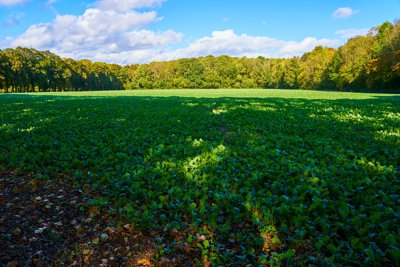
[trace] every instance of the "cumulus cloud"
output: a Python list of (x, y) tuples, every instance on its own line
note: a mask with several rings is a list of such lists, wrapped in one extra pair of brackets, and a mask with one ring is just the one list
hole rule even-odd
[[(141, 53), (136, 51), (145, 51), (169, 45), (182, 39), (182, 34), (171, 30), (162, 32), (155, 32), (143, 29), (149, 24), (158, 20), (157, 13), (153, 11), (139, 12), (132, 8), (150, 6), (161, 2), (158, 0), (140, 0), (121, 2), (122, 4), (112, 9), (99, 6), (109, 4), (113, 0), (104, 0), (97, 3), (98, 7), (86, 9), (82, 15), (57, 15), (55, 19), (51, 22), (32, 25), (21, 35), (8, 42), (10, 47), (22, 46), (45, 50), (49, 50), (65, 57), (97, 59), (109, 58), (114, 60), (118, 63), (125, 63), (126, 60), (122, 58), (127, 51), (135, 51), (134, 56)], [(116, 60), (117, 54), (121, 55), (120, 59)], [(110, 54), (114, 57), (105, 56)]]
[(344, 29), (336, 31), (336, 34), (342, 37), (347, 39), (358, 36), (362, 36), (367, 35), (370, 29), (368, 28), (361, 28), (359, 29), (351, 28), (349, 29)]
[(211, 55), (217, 56), (222, 55), (227, 55), (239, 57), (256, 57), (260, 56), (271, 57), (288, 57), (299, 56), (306, 52), (310, 51), (319, 45), (328, 46), (334, 46), (338, 44), (338, 40), (318, 39), (309, 37), (299, 42), (281, 40), (264, 36), (252, 36), (245, 34), (238, 35), (232, 29), (222, 31), (215, 31), (209, 36), (201, 38), (191, 43), (188, 47), (169, 52), (163, 51), (165, 52), (154, 56), (152, 60), (169, 60), (184, 57), (195, 57)]
[[(163, 56), (167, 51), (161, 48), (151, 48), (147, 49), (135, 50), (130, 50), (118, 52), (103, 53), (89, 52), (84, 53), (85, 58), (89, 58), (94, 61), (116, 63), (124, 65), (134, 64), (141, 63), (148, 63), (155, 60), (159, 57)], [(76, 54), (72, 54), (68, 57), (76, 57)], [(78, 55), (82, 58), (84, 56)]]
[(337, 9), (333, 12), (332, 17), (336, 19), (340, 19), (347, 18), (352, 16), (358, 12), (357, 10), (353, 10), (352, 8), (348, 7), (342, 7)]
[(0, 6), (10, 6), (20, 4), (25, 2), (28, 0), (0, 0)]
[(338, 45), (339, 41), (338, 40), (324, 39), (317, 39), (313, 37), (308, 37), (299, 42), (287, 41), (284, 42), (283, 46), (279, 49), (278, 54), (283, 57), (287, 57), (298, 56), (303, 54), (312, 50), (317, 46), (325, 46), (330, 47)]
[(95, 7), (96, 5), (99, 9), (106, 10), (116, 10), (122, 12), (128, 11), (132, 9), (135, 9), (147, 7), (151, 7), (156, 6), (161, 4), (164, 0), (122, 0), (124, 1), (118, 0), (100, 0), (95, 3)]
[[(256, 57), (260, 56), (271, 57), (287, 57), (300, 56), (304, 53), (310, 51), (319, 45), (326, 46), (336, 46), (339, 42), (338, 40), (318, 39), (310, 37), (298, 42), (294, 41), (288, 41), (276, 39), (264, 36), (252, 36), (245, 34), (238, 35), (232, 30), (227, 30), (223, 31), (216, 31), (212, 32), (211, 36), (202, 37), (190, 43), (187, 47), (179, 49), (173, 50), (161, 46), (147, 47), (135, 50), (116, 51), (109, 53), (96, 53), (93, 51), (91, 58), (98, 61), (115, 62), (122, 64), (143, 63), (147, 63), (153, 61), (161, 61), (212, 55), (216, 56), (225, 55), (240, 57)], [(175, 35), (171, 31), (172, 36)]]
[[(63, 57), (70, 57), (76, 59), (86, 58), (95, 61), (124, 64), (145, 63), (153, 61), (170, 60), (185, 57), (213, 56), (226, 55), (240, 57), (256, 57), (260, 56), (271, 57), (288, 57), (299, 56), (319, 45), (328, 46), (336, 46), (339, 40), (319, 39), (309, 37), (299, 41), (280, 40), (266, 36), (253, 36), (245, 34), (237, 34), (231, 29), (212, 32), (210, 36), (205, 36), (190, 42), (187, 46), (177, 49), (172, 49), (172, 44), (176, 44), (182, 41), (184, 34), (170, 30), (158, 32), (148, 30), (147, 26), (160, 20), (156, 11), (148, 8), (162, 4), (163, 0), (98, 0), (80, 15), (57, 15), (53, 21), (46, 23), (35, 24), (29, 27), (24, 33), (17, 37), (0, 40), (0, 48), (21, 46), (26, 47), (31, 47), (41, 50), (49, 50)], [(47, 0), (50, 5), (56, 0)]]

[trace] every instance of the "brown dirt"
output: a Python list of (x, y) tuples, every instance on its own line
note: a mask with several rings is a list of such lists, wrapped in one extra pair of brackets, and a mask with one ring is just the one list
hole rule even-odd
[(110, 216), (108, 210), (113, 207), (109, 206), (100, 208), (89, 206), (87, 200), (90, 195), (90, 191), (84, 193), (72, 186), (72, 179), (62, 176), (58, 179), (50, 180), (37, 179), (34, 175), (18, 175), (13, 172), (0, 173), (0, 266), (14, 267), (19, 266), (147, 266), (152, 265), (151, 258), (154, 253), (154, 238), (134, 229), (123, 219), (116, 215)]

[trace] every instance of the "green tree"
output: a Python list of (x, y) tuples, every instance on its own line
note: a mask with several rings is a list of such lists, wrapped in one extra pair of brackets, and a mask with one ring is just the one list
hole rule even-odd
[(330, 70), (330, 77), (337, 88), (342, 90), (346, 88), (353, 89), (364, 89), (366, 86), (367, 70), (368, 64), (371, 58), (371, 51), (374, 41), (373, 36), (357, 36), (359, 37), (352, 38), (344, 45), (339, 48), (335, 54)]
[(150, 68), (149, 65), (145, 64), (146, 65), (139, 65), (134, 74), (133, 81), (131, 84), (131, 88), (134, 89), (141, 88), (152, 89), (155, 79), (154, 74)]
[(321, 46), (317, 46), (313, 51), (304, 54), (301, 58), (300, 68), (298, 77), (299, 85), (302, 89), (309, 89), (314, 90), (323, 88), (323, 83), (327, 84), (329, 80), (328, 73), (328, 67), (331, 63), (335, 53), (335, 50), (332, 48), (325, 48)]
[(177, 61), (176, 68), (176, 78), (174, 82), (177, 88), (201, 88), (203, 85), (203, 78), (204, 68), (202, 64), (200, 63), (198, 59), (194, 58), (188, 59), (181, 59)]
[(373, 29), (373, 33), (375, 33), (375, 42), (372, 50), (372, 57), (369, 62), (368, 67), (368, 77), (367, 82), (369, 87), (392, 89), (393, 90), (400, 90), (400, 21), (397, 21), (394, 25), (389, 22), (386, 22), (379, 26)]
[(216, 57), (212, 56), (206, 56), (208, 57), (201, 58), (199, 59), (202, 64), (204, 69), (203, 76), (203, 84), (205, 88), (220, 88), (221, 86), (221, 78), (218, 73), (217, 68), (217, 63), (218, 59)]
[(11, 63), (9, 58), (6, 52), (0, 50), (0, 89), (3, 89), (6, 94), (9, 90), (9, 86), (13, 77), (11, 67)]

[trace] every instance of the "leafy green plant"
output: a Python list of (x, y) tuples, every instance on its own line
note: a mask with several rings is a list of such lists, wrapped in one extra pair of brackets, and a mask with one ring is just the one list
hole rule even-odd
[(324, 92), (252, 90), (228, 90), (119, 92), (115, 93), (107, 92), (30, 95), (0, 95), (0, 172), (11, 169), (35, 174), (39, 177), (72, 177), (85, 193), (87, 189), (99, 196), (88, 200), (94, 206), (105, 206), (111, 203), (118, 207), (110, 212), (122, 214), (136, 227), (159, 233), (162, 242), (159, 257), (167, 257), (184, 248), (197, 257), (199, 263), (209, 262), (216, 265), (242, 264), (265, 265), (305, 264), (322, 265), (395, 265), (399, 263), (399, 212), (400, 112), (399, 96)]

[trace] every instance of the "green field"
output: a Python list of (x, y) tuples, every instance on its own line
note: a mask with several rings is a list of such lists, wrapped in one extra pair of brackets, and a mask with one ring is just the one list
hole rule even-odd
[[(118, 208), (114, 211), (122, 214), (143, 231), (157, 231), (159, 235), (159, 254), (154, 257), (175, 255), (184, 242), (189, 244), (199, 263), (207, 260), (216, 266), (239, 265), (297, 265), (313, 264), (318, 266), (341, 265), (370, 265), (399, 266), (400, 260), (400, 95), (325, 92), (290, 90), (239, 90), (180, 90), (18, 94), (0, 95), (0, 172), (15, 170), (21, 173), (34, 173), (37, 178), (58, 178), (62, 173), (102, 193), (98, 198), (90, 200), (92, 204), (101, 206), (111, 203)], [(181, 237), (178, 241), (168, 239), (168, 233), (173, 229), (177, 229)]]

